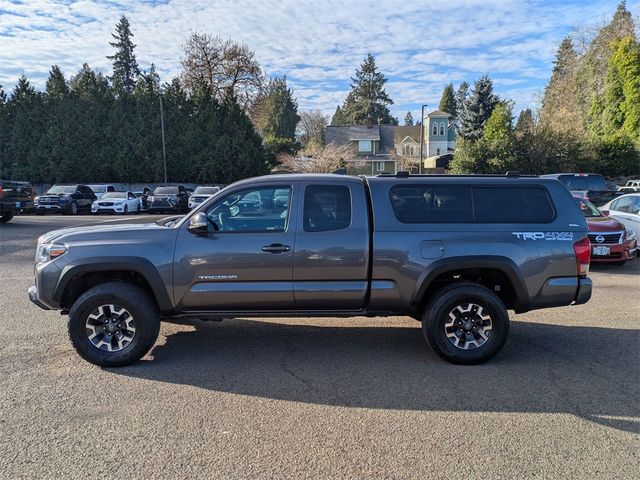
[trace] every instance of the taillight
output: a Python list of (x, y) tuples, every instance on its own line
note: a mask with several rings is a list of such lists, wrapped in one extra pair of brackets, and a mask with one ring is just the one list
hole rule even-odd
[(589, 238), (585, 236), (585, 238), (573, 244), (576, 259), (577, 269), (577, 274), (580, 276), (584, 276), (588, 275), (590, 262), (591, 252), (591, 246)]
[(3, 188), (4, 187), (0, 186), (0, 197), (4, 197), (4, 193)]

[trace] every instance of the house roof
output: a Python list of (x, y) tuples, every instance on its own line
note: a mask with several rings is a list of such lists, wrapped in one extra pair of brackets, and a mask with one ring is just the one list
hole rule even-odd
[(351, 141), (366, 140), (380, 141), (380, 132), (379, 125), (372, 125), (370, 129), (366, 126), (352, 125), (347, 126), (326, 126), (325, 139), (327, 144), (332, 143), (339, 145), (343, 145)]
[(451, 117), (451, 114), (448, 113), (443, 111), (435, 110), (428, 114), (429, 117), (434, 116), (442, 116)]
[(395, 141), (399, 142), (403, 141), (406, 137), (409, 137), (417, 143), (419, 143), (420, 139), (420, 126), (396, 126), (395, 129)]

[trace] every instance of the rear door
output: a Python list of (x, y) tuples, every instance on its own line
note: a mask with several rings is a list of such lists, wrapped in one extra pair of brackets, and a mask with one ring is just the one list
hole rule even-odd
[(298, 226), (294, 258), (294, 292), (296, 308), (306, 310), (359, 310), (364, 308), (368, 289), (369, 241), (369, 230), (368, 207), (366, 203), (364, 185), (359, 181), (334, 183), (309, 181), (301, 184), (301, 191), (298, 202)]

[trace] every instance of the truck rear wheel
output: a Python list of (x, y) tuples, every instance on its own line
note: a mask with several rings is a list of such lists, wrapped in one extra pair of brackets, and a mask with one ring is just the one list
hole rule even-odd
[(68, 332), (72, 345), (80, 356), (91, 363), (105, 367), (118, 367), (128, 365), (142, 358), (151, 348), (158, 337), (160, 325), (159, 312), (148, 294), (134, 285), (121, 282), (109, 282), (93, 287), (79, 297), (74, 303), (69, 313)]
[(4, 212), (0, 217), (0, 223), (6, 223), (8, 222), (14, 217), (14, 213), (12, 212)]
[(509, 333), (509, 318), (504, 304), (496, 294), (484, 286), (468, 282), (461, 282), (446, 286), (435, 293), (424, 313), (422, 323), (423, 334), (436, 353), (449, 362), (457, 364), (480, 364), (492, 358), (503, 346)]

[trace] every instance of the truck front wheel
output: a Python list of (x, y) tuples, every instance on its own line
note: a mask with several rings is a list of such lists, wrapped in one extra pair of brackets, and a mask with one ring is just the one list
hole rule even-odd
[(151, 349), (159, 334), (160, 322), (158, 309), (146, 292), (134, 285), (121, 282), (108, 282), (94, 287), (82, 294), (74, 303), (70, 310), (68, 324), (68, 333), (73, 346), (80, 356), (91, 363), (105, 367), (118, 367), (128, 365), (140, 359)]
[(434, 294), (424, 313), (422, 323), (423, 334), (436, 353), (449, 362), (457, 364), (480, 364), (492, 358), (503, 346), (509, 333), (509, 318), (504, 304), (496, 294), (484, 286), (468, 282), (461, 282), (445, 286)]

